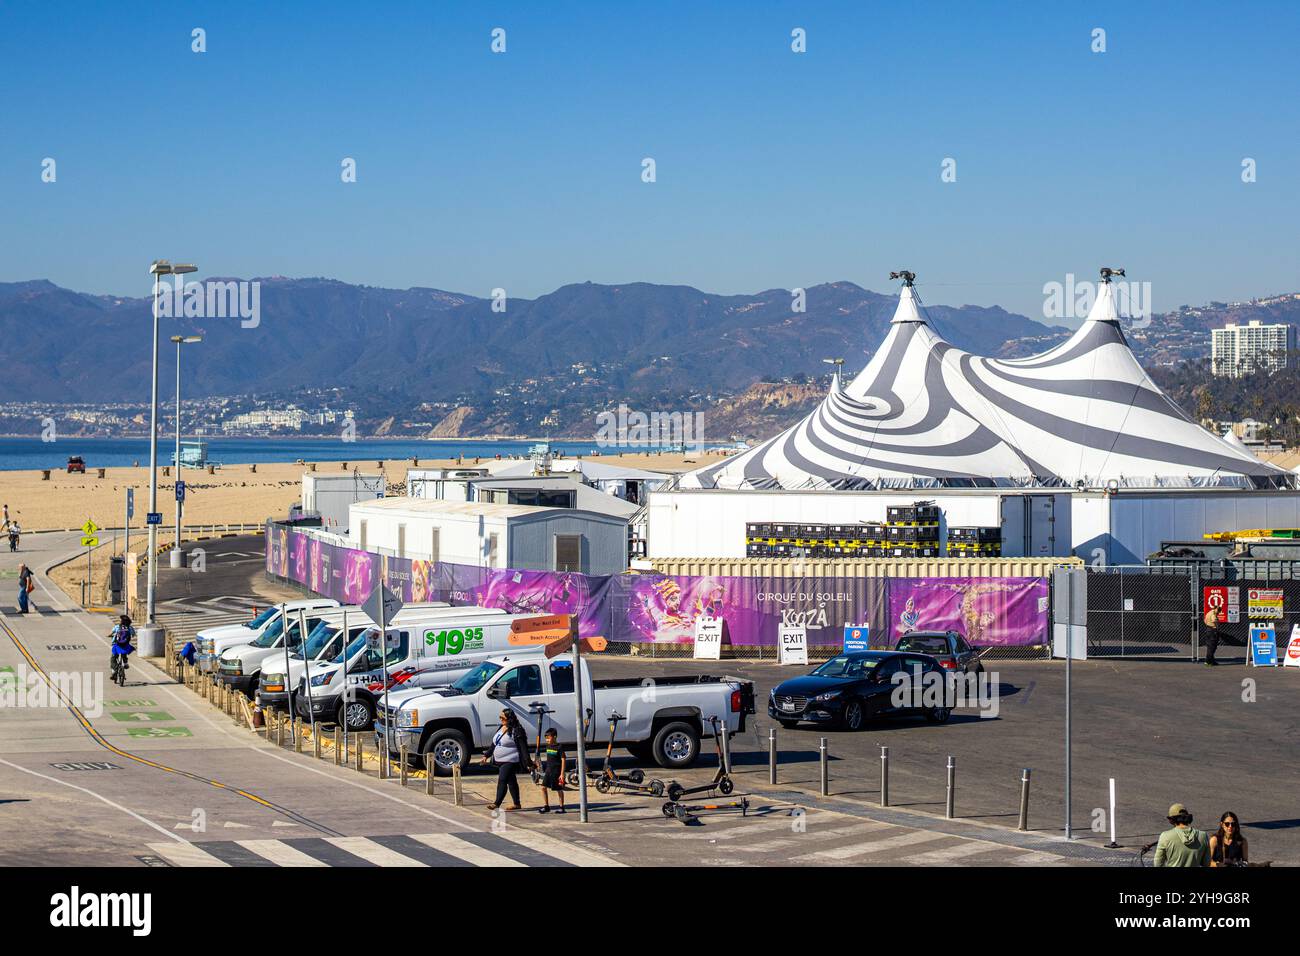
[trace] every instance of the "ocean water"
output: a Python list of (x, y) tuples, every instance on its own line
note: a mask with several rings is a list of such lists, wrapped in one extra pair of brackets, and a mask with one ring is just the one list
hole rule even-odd
[[(525, 456), (536, 440), (373, 440), (307, 439), (209, 438), (209, 460), (230, 464), (260, 462), (327, 461), (373, 462), (382, 459), (449, 459), (463, 454), (468, 462), (475, 458)], [(0, 470), (65, 469), (68, 456), (82, 455), (87, 468), (149, 465), (149, 444), (147, 438), (61, 438), (53, 442), (44, 442), (38, 438), (0, 438)], [(568, 456), (617, 453), (617, 448), (600, 448), (594, 439), (587, 441), (551, 441), (551, 448)], [(169, 464), (175, 442), (170, 438), (159, 441), (158, 464)], [(655, 449), (644, 446), (624, 446), (624, 452), (642, 452)]]

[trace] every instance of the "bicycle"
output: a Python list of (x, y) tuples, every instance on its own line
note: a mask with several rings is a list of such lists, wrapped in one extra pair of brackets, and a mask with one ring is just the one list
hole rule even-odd
[(129, 665), (126, 660), (126, 655), (120, 654), (113, 654), (111, 664), (111, 673), (110, 677), (111, 681), (121, 686), (125, 686), (126, 670)]

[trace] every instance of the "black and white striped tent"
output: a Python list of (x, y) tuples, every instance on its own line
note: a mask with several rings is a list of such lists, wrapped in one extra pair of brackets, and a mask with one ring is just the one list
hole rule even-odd
[(1086, 321), (1068, 341), (1037, 356), (1010, 361), (974, 356), (945, 342), (925, 319), (912, 286), (905, 285), (887, 337), (864, 370), (845, 387), (837, 375), (821, 406), (799, 423), (745, 453), (684, 475), (680, 487), (732, 489), (925, 489), (958, 487), (1293, 488), (1296, 476), (1258, 460), (1240, 444), (1228, 442), (1197, 425), (1152, 382), (1133, 355), (1120, 328), (1113, 287), (1104, 281)]

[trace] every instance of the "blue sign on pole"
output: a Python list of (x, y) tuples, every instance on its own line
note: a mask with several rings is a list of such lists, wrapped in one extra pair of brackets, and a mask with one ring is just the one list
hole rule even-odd
[(147, 524), (154, 525), (162, 525), (162, 514), (159, 512), (151, 512), (147, 514)]
[(1250, 662), (1255, 666), (1278, 666), (1278, 657), (1274, 626), (1270, 624), (1259, 625), (1251, 623), (1249, 636), (1250, 656)]
[(843, 649), (845, 653), (869, 650), (869, 625), (844, 625)]
[(177, 502), (183, 502), (185, 498), (186, 488), (184, 481), (178, 480), (175, 484), (175, 497)]
[(134, 488), (126, 488), (126, 516), (128, 520), (134, 516)]

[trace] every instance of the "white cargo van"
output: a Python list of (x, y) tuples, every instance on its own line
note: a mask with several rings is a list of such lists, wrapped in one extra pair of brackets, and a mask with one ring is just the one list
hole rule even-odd
[[(223, 625), (201, 629), (195, 634), (196, 663), (202, 673), (216, 671), (216, 661), (222, 651), (228, 647), (248, 644), (259, 638), (268, 628), (280, 628), (280, 605), (272, 604), (251, 620), (242, 624)], [(339, 606), (337, 601), (325, 598), (312, 598), (289, 602), (284, 606), (288, 612), (293, 613), (300, 609), (312, 611)]]
[[(510, 615), (499, 609), (460, 607), (431, 613), (424, 623), (389, 627), (385, 641), (389, 689), (425, 688), (448, 685), (486, 659), (508, 653), (515, 655), (541, 653), (542, 645), (518, 647), (508, 644), (512, 622), (538, 615)], [(384, 656), (379, 652), (377, 628), (370, 628), (329, 664), (311, 668), (310, 704), (303, 680), (298, 681), (294, 704), (296, 712), (304, 717), (341, 723), (346, 706), (346, 728), (351, 731), (371, 729), (377, 702), (383, 695)]]
[[(289, 672), (287, 680), (285, 674), (285, 657), (283, 649), (262, 659), (257, 680), (257, 690), (262, 706), (284, 708), (290, 695), (286, 688), (294, 688), (293, 695), (305, 671), (314, 676), (318, 669), (327, 666), (355, 639), (374, 624), (364, 610), (356, 606), (331, 610), (322, 614), (320, 621), (309, 634), (305, 645), (290, 654), (288, 660)], [(394, 620), (395, 625), (423, 621), (434, 611), (451, 612), (467, 610), (463, 608), (453, 608), (445, 602), (424, 602), (404, 605)], [(342, 633), (345, 617), (348, 630), (346, 637)]]

